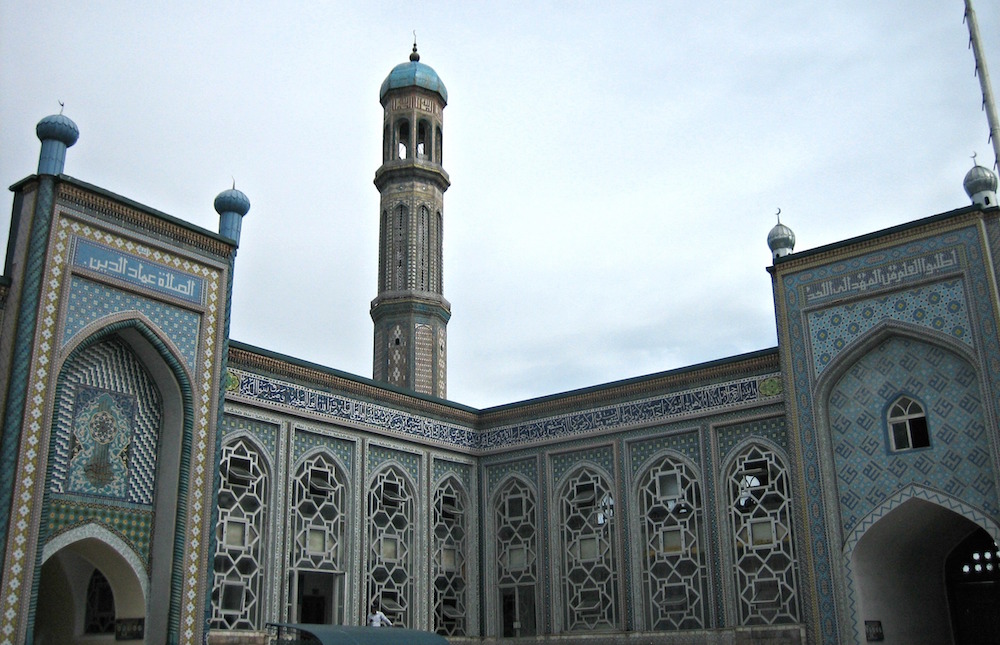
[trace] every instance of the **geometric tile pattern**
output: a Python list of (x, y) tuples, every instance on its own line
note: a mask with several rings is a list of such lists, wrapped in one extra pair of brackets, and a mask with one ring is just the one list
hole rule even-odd
[[(830, 425), (844, 535), (848, 535), (860, 519), (903, 486), (914, 484), (942, 491), (996, 517), (1000, 517), (978, 381), (975, 371), (966, 361), (950, 351), (913, 339), (892, 337), (864, 356), (843, 375), (833, 389), (830, 398)], [(905, 395), (921, 403), (926, 413), (930, 437), (930, 447), (894, 452), (890, 450), (886, 421), (887, 407), (901, 395)]]
[(110, 314), (132, 310), (140, 312), (164, 331), (177, 348), (186, 365), (190, 369), (194, 367), (198, 340), (199, 314), (175, 306), (158, 302), (83, 278), (75, 275), (71, 280), (65, 332), (62, 342), (63, 347), (72, 340), (76, 333), (92, 322)]
[[(786, 324), (779, 331), (779, 343), (785, 356), (790, 358), (789, 373), (784, 375), (791, 390), (789, 400), (798, 425), (795, 435), (789, 438), (802, 464), (803, 496), (809, 501), (801, 513), (808, 527), (806, 556), (811, 562), (802, 571), (808, 588), (814, 591), (809, 602), (803, 602), (804, 621), (816, 625), (810, 637), (811, 641), (831, 645), (841, 642), (833, 569), (836, 565), (830, 554), (838, 550), (827, 543), (826, 532), (827, 525), (824, 486), (820, 476), (820, 446), (815, 423), (815, 369), (811, 360), (814, 333), (809, 332), (805, 310), (821, 303), (826, 304), (846, 295), (867, 295), (873, 298), (916, 286), (908, 283), (926, 280), (931, 275), (944, 281), (962, 272), (972, 335), (989, 371), (983, 377), (991, 381), (991, 392), (1000, 385), (1000, 344), (989, 295), (993, 292), (983, 256), (979, 229), (974, 225), (966, 225), (901, 243), (878, 247), (865, 253), (782, 275), (777, 290), (777, 317)], [(902, 280), (882, 279), (892, 264), (923, 257), (924, 264), (910, 264), (918, 270), (912, 271), (900, 263)], [(941, 268), (931, 273), (928, 258)], [(999, 402), (991, 402), (996, 414), (1000, 414)]]
[(698, 430), (661, 436), (645, 441), (639, 441), (629, 444), (630, 460), (632, 471), (629, 475), (629, 481), (635, 481), (637, 472), (643, 467), (649, 458), (664, 450), (673, 450), (687, 457), (695, 463), (700, 465), (700, 436)]
[(152, 508), (145, 509), (109, 503), (94, 503), (72, 499), (57, 498), (52, 500), (48, 506), (47, 517), (47, 532), (49, 540), (77, 526), (93, 523), (99, 524), (119, 537), (135, 550), (148, 572), (150, 564), (150, 545), (153, 520)]
[[(39, 291), (25, 302), (38, 304), (37, 309), (25, 310), (22, 329), (34, 331), (30, 351), (14, 379), (17, 392), (27, 393), (20, 419), (20, 450), (12, 476), (11, 518), (5, 551), (0, 601), (0, 645), (24, 640), (30, 628), (17, 606), (29, 601), (34, 586), (28, 575), (41, 548), (34, 539), (40, 529), (41, 480), (49, 470), (39, 463), (47, 458), (38, 446), (54, 412), (47, 408), (48, 388), (60, 345), (59, 310), (69, 300), (66, 291), (69, 256), (75, 237), (83, 237), (110, 247), (146, 254), (161, 263), (179, 262), (207, 280), (198, 342), (199, 354), (188, 381), (179, 364), (170, 364), (181, 382), (181, 392), (191, 404), (186, 410), (180, 467), (181, 479), (177, 503), (180, 515), (173, 543), (176, 565), (170, 583), (169, 624), (179, 626), (179, 631), (169, 633), (170, 640), (193, 645), (204, 631), (206, 573), (205, 524), (213, 509), (207, 493), (215, 466), (207, 459), (215, 443), (209, 432), (216, 418), (211, 403), (218, 392), (215, 374), (219, 356), (220, 315), (225, 315), (226, 284), (220, 269), (172, 257), (74, 218), (66, 206), (59, 204), (52, 222), (52, 233), (43, 245), (35, 244), (33, 235), (26, 266), (30, 274), (26, 283), (36, 282)], [(169, 362), (174, 358), (168, 354), (163, 357)], [(15, 355), (22, 356), (20, 344)], [(47, 227), (43, 217), (39, 226)], [(161, 344), (161, 351), (170, 352)]]
[(312, 432), (297, 426), (294, 430), (293, 460), (296, 464), (307, 453), (318, 447), (322, 447), (325, 451), (331, 452), (339, 458), (345, 469), (349, 472), (353, 471), (353, 460), (355, 444), (349, 441)]
[(960, 279), (953, 279), (859, 302), (844, 304), (808, 313), (809, 332), (812, 337), (812, 358), (817, 378), (835, 357), (856, 338), (862, 335), (884, 320), (899, 320), (947, 334), (971, 347), (973, 343), (963, 283)]
[(408, 452), (397, 451), (392, 449), (370, 444), (367, 451), (368, 461), (368, 472), (373, 473), (385, 463), (389, 462), (403, 467), (405, 471), (412, 479), (412, 481), (419, 481), (420, 466), (421, 460), (420, 455)]
[(730, 451), (748, 437), (765, 438), (777, 445), (787, 453), (788, 445), (785, 416), (771, 418), (718, 427), (716, 430), (718, 441), (720, 460), (725, 461)]
[(71, 442), (71, 458), (67, 490), (72, 493), (124, 499), (129, 475), (129, 454), (136, 401), (134, 395), (125, 394), (82, 386), (76, 391), (76, 405)]
[(575, 465), (585, 461), (603, 468), (606, 473), (614, 473), (614, 452), (611, 446), (606, 445), (579, 452), (559, 454), (552, 457), (551, 466), (551, 481), (559, 482), (565, 473)]
[(263, 446), (272, 461), (276, 453), (278, 426), (274, 424), (230, 414), (224, 414), (220, 426), (220, 432), (224, 442), (229, 434), (238, 431), (244, 431), (255, 437)]
[(482, 451), (555, 439), (574, 437), (586, 432), (621, 428), (680, 417), (694, 413), (719, 412), (747, 404), (763, 402), (781, 395), (779, 374), (754, 376), (645, 399), (490, 429), (482, 432), (372, 403), (364, 402), (291, 383), (236, 369), (230, 369), (230, 375), (239, 381), (231, 394), (250, 403), (264, 403), (285, 407), (297, 412), (309, 412), (335, 419), (341, 419), (419, 439), (423, 442), (436, 441), (447, 445)]
[(485, 466), (486, 478), (486, 491), (483, 499), (488, 500), (497, 486), (497, 484), (511, 474), (518, 474), (536, 487), (538, 486), (538, 465), (536, 459), (532, 458), (518, 461), (507, 462), (505, 463)]
[[(113, 337), (86, 348), (65, 364), (59, 378), (57, 422), (53, 430), (50, 462), (51, 490), (56, 494), (66, 492), (116, 498), (138, 504), (149, 505), (153, 504), (154, 482), (161, 408), (159, 392), (141, 364), (126, 344)], [(120, 430), (103, 442), (94, 440), (92, 420), (119, 418)], [(104, 463), (111, 477), (100, 483), (98, 462)]]
[(432, 474), (432, 481), (436, 482), (441, 480), (447, 475), (451, 475), (457, 477), (461, 483), (463, 488), (467, 491), (471, 488), (473, 469), (471, 464), (459, 463), (436, 458), (433, 462)]

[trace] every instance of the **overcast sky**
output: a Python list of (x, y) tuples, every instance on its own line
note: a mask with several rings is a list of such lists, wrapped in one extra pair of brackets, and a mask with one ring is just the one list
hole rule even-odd
[[(453, 182), (445, 197), (444, 290), (454, 312), (448, 328), (449, 399), (482, 408), (708, 361), (777, 345), (766, 239), (778, 208), (804, 250), (967, 205), (961, 182), (975, 151), (985, 166), (994, 162), (961, 0), (714, 2), (553, 3), (549, 2), (89, 2), (1, 0), (0, 5), (0, 179), (8, 185), (36, 171), (39, 147), (33, 127), (63, 102), (82, 134), (67, 156), (66, 173), (207, 229), (218, 230), (212, 199), (234, 181), (251, 199), (236, 263), (231, 338), (370, 378), (373, 328), (368, 309), (376, 291), (379, 195), (372, 182), (381, 160), (380, 84), (394, 65), (407, 60), (415, 29), (422, 61), (435, 69), (448, 87), (444, 165)], [(1000, 0), (978, 0), (975, 6), (994, 79), (1000, 78)], [(11, 200), (0, 208), (0, 230), (5, 241)]]

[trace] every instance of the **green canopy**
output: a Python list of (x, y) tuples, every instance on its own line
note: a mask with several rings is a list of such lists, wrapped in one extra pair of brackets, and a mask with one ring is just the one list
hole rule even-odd
[[(448, 641), (440, 635), (422, 631), (388, 627), (350, 626), (280, 623), (268, 623), (268, 627), (277, 628), (280, 636), (283, 630), (296, 630), (302, 634), (308, 634), (316, 639), (323, 645), (448, 645)], [(276, 643), (281, 643), (280, 638)]]

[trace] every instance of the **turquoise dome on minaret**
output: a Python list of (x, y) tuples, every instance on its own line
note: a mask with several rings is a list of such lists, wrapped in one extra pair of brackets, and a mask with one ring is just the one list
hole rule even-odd
[(391, 90), (410, 87), (419, 87), (439, 94), (446, 105), (448, 99), (447, 90), (443, 82), (435, 71), (429, 66), (420, 62), (420, 56), (417, 51), (417, 46), (415, 42), (408, 62), (402, 63), (393, 68), (382, 84), (380, 92), (380, 100), (384, 99), (387, 93)]

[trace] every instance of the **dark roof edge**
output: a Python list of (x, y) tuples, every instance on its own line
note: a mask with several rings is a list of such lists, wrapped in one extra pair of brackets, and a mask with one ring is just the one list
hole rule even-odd
[(664, 378), (676, 377), (697, 372), (739, 363), (778, 354), (778, 347), (773, 347), (709, 361), (673, 369), (654, 373), (605, 383), (524, 400), (483, 409), (481, 412), (485, 414), (505, 411), (520, 407), (546, 403), (552, 401), (590, 394), (615, 388), (625, 387)]
[[(174, 216), (168, 214), (108, 190), (64, 174), (57, 175), (58, 180), (97, 194), (149, 215), (159, 218), (179, 227), (187, 229), (194, 233), (208, 237), (231, 246), (235, 246), (235, 241), (216, 232), (206, 229)], [(35, 174), (27, 177), (10, 186), (9, 190), (16, 191), (31, 182), (39, 180), (39, 175)]]
[(392, 385), (305, 360), (238, 341), (230, 339), (229, 344), (230, 348), (263, 356), (267, 358), (319, 373), (357, 383), (357, 384), (386, 391), (395, 394), (454, 409), (466, 413), (478, 414), (479, 410), (474, 408), (443, 399), (400, 388)]
[(773, 263), (776, 266), (854, 245), (870, 241), (877, 238), (886, 236), (940, 222), (973, 212), (991, 213), (1000, 210), (1000, 206), (983, 207), (973, 204), (960, 208), (878, 230), (854, 237), (794, 253), (775, 259)]

